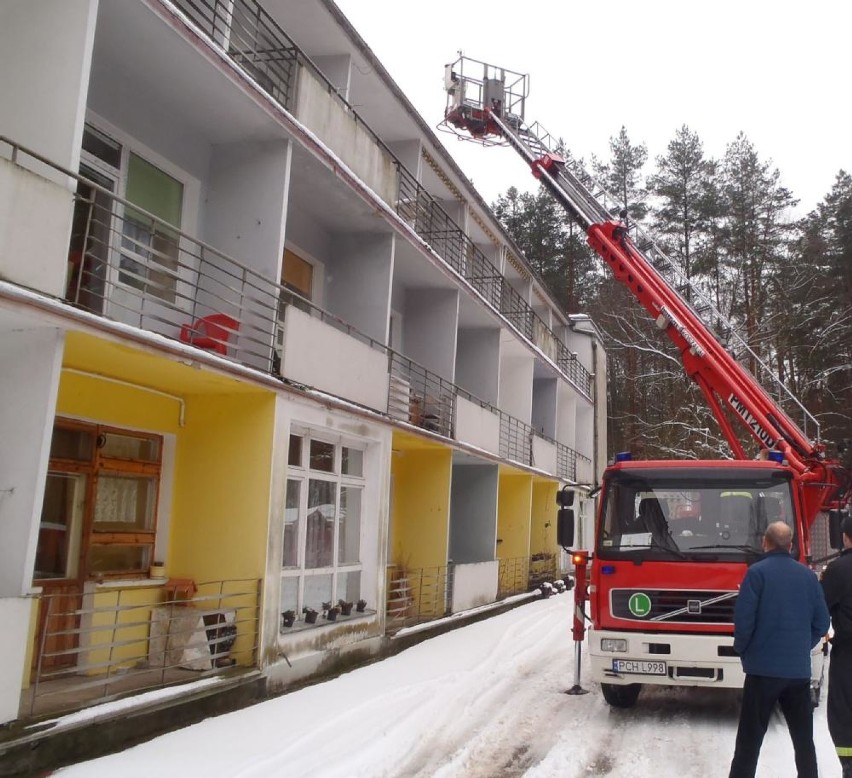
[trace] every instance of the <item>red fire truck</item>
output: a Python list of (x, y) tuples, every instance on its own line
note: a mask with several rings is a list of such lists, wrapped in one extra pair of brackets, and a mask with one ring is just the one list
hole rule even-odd
[[(527, 76), (463, 57), (446, 67), (447, 106), (443, 126), (487, 144), (508, 144), (525, 160), (537, 178), (587, 234), (588, 243), (680, 351), (687, 375), (698, 384), (731, 450), (731, 460), (633, 461), (629, 454), (618, 455), (602, 476), (593, 548), (576, 552), (578, 578), (584, 574), (586, 559), (591, 559), (588, 591), (591, 617), (588, 647), (592, 679), (600, 683), (604, 699), (615, 707), (632, 707), (643, 684), (740, 687), (744, 680), (739, 660), (733, 651), (733, 612), (739, 586), (748, 564), (759, 556), (766, 525), (784, 520), (794, 531), (793, 553), (803, 564), (812, 562), (811, 531), (817, 518), (828, 519), (832, 535), (839, 536), (839, 523), (849, 510), (850, 471), (826, 457), (816, 421), (778, 381), (774, 398), (731, 353), (737, 348), (749, 350), (698, 287), (692, 287), (658, 245), (636, 225), (627, 226), (626, 211), (576, 163), (557, 152), (555, 139), (538, 124), (527, 125), (523, 117), (529, 82)], [(568, 486), (560, 492), (559, 544), (574, 546), (573, 490)], [(814, 649), (812, 688), (815, 703), (819, 698), (824, 648)], [(803, 427), (792, 420), (785, 407), (802, 411)], [(583, 627), (575, 624), (575, 639), (582, 638)], [(751, 363), (763, 365), (752, 351)], [(814, 431), (816, 443), (802, 429)]]

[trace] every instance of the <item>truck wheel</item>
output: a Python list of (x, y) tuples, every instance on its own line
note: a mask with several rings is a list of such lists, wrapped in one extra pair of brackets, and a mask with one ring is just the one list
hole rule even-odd
[(641, 684), (618, 685), (602, 683), (601, 686), (603, 696), (606, 702), (611, 706), (619, 708), (629, 708), (635, 705), (641, 689)]

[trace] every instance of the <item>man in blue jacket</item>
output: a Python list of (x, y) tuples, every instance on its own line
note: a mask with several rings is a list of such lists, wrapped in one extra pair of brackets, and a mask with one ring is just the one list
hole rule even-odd
[(794, 748), (798, 778), (817, 778), (818, 772), (813, 737), (813, 713), (810, 695), (811, 650), (829, 629), (829, 614), (820, 584), (815, 574), (791, 556), (792, 529), (783, 522), (774, 522), (767, 527), (763, 540), (764, 556), (749, 568), (740, 587), (734, 614), (734, 649), (740, 657), (746, 674), (735, 749), (728, 778), (754, 778), (762, 742), (775, 704), (779, 703), (786, 720)]

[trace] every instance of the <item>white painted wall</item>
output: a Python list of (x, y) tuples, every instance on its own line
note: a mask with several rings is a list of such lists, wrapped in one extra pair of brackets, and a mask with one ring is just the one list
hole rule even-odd
[(534, 435), (532, 441), (532, 460), (533, 466), (549, 473), (555, 474), (557, 470), (557, 461), (556, 446), (549, 441), (545, 440), (537, 435)]
[(577, 396), (573, 389), (566, 383), (560, 381), (558, 386), (557, 407), (557, 431), (556, 440), (576, 450), (576, 418)]
[(0, 159), (0, 278), (59, 298), (64, 295), (68, 269), (68, 256), (72, 211), (72, 197), (67, 189), (13, 164), (5, 159)]
[(285, 315), (282, 375), (286, 378), (383, 412), (387, 410), (388, 390), (388, 365), (386, 355), (327, 324), (289, 305)]
[(456, 401), (456, 412), (455, 435), (456, 440), (466, 443), (494, 454), (499, 454), (500, 425), (498, 416), (490, 410), (459, 396)]
[[(212, 263), (202, 261), (200, 270), (205, 275), (199, 282), (202, 290), (197, 299), (196, 316), (220, 311), (236, 316), (242, 324), (236, 342), (236, 355), (241, 361), (262, 369), (267, 368), (278, 310), (278, 287), (284, 248), (284, 229), (291, 155), (290, 143), (284, 142), (238, 143), (214, 146), (207, 189), (207, 202), (202, 239), (262, 276), (247, 278), (243, 296), (239, 294), (242, 275), (238, 267), (214, 258)], [(223, 299), (235, 301), (232, 311), (223, 303)]]
[(346, 111), (338, 100), (330, 93), (327, 85), (320, 81), (305, 68), (300, 68), (299, 77), (298, 99), (295, 114), (298, 119), (307, 126), (363, 181), (386, 202), (392, 203), (396, 197), (397, 185), (396, 168), (391, 157), (376, 144), (371, 134)]
[(420, 180), (422, 161), (421, 150), (422, 142), (418, 139), (390, 142), (387, 144), (391, 151), (408, 171), (418, 180)]
[(325, 292), (325, 308), (379, 342), (386, 344), (390, 311), (391, 285), (394, 255), (394, 237), (390, 234), (380, 234), (360, 235), (334, 235), (329, 256), (326, 261)]
[(497, 465), (454, 464), (452, 470), (449, 559), (456, 564), (494, 560), (496, 545), (498, 476)]
[(0, 449), (0, 597), (17, 597), (29, 591), (31, 585), (59, 380), (64, 336), (61, 331), (50, 328), (10, 329), (0, 334), (0, 437), (3, 443)]
[[(261, 644), (266, 648), (260, 653), (263, 665), (275, 664), (282, 648), (297, 667), (294, 671), (279, 668), (288, 683), (317, 669), (316, 665), (329, 650), (329, 635), (334, 634), (333, 651), (338, 652), (353, 644), (366, 647), (370, 640), (383, 634), (383, 608), (376, 608), (376, 603), (386, 602), (385, 577), (389, 515), (390, 466), (392, 432), (390, 428), (338, 410), (330, 410), (309, 401), (282, 394), (277, 396), (270, 508), (268, 553)], [(289, 435), (294, 426), (322, 433), (325, 438), (365, 447), (363, 466), (365, 484), (362, 506), (361, 562), (362, 566), (361, 592), (370, 610), (377, 610), (375, 617), (359, 620), (357, 630), (351, 624), (306, 631), (285, 641), (279, 638), (279, 607)], [(298, 669), (298, 661), (304, 662), (302, 669)]]
[(549, 437), (555, 438), (556, 428), (557, 396), (557, 388), (558, 380), (554, 378), (546, 378), (534, 379), (533, 386), (532, 419), (531, 423), (535, 430), (540, 432)]
[(497, 405), (499, 389), (500, 333), (499, 328), (464, 328), (458, 330), (455, 375), (455, 383), (486, 402)]
[(286, 198), (290, 169), (291, 147), (287, 141), (260, 143), (238, 143), (214, 146), (210, 164), (202, 239), (270, 279), (279, 279), (284, 245), (284, 222), (286, 210)]
[(499, 571), (499, 561), (495, 561), (466, 564), (458, 564), (453, 566), (453, 593), (451, 605), (451, 611), (455, 613), (482, 605), (495, 602), (497, 598)]
[(306, 52), (317, 66), (335, 87), (343, 98), (350, 102), (351, 68), (352, 59), (350, 54), (328, 55), (315, 55), (310, 52)]
[(459, 296), (459, 290), (431, 289), (409, 289), (406, 293), (403, 314), (405, 355), (442, 377), (452, 382), (454, 378)]
[(504, 347), (500, 365), (500, 381), (499, 404), (500, 408), (510, 415), (526, 423), (530, 423), (532, 414), (532, 393), (534, 370), (534, 356), (525, 354), (509, 354)]
[(32, 611), (32, 598), (22, 597), (0, 597), (0, 623), (4, 624), (0, 636), (0, 725), (18, 718), (18, 714), (25, 669), (25, 661)]
[[(83, 125), (98, 4), (97, 0), (4, 0), (0, 6), (0, 133), (30, 148), (63, 167), (75, 172), (79, 164)], [(67, 177), (47, 172), (42, 165), (35, 163), (33, 168), (64, 186), (68, 185)]]

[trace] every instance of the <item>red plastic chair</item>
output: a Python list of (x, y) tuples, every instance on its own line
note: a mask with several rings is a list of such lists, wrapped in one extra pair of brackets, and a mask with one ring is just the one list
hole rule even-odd
[(217, 313), (198, 318), (192, 325), (186, 324), (181, 325), (180, 336), (181, 341), (198, 347), (214, 351), (223, 355), (227, 354), (227, 346), (231, 333), (239, 330), (240, 325), (237, 320), (226, 314)]

